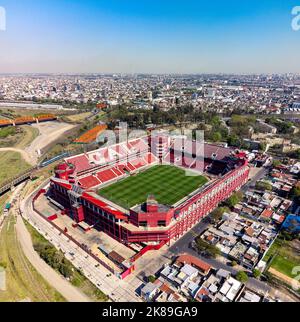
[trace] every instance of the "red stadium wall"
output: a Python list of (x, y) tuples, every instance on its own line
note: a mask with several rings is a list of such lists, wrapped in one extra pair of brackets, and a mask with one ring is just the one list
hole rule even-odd
[(73, 215), (74, 220), (78, 223), (83, 222), (85, 218), (83, 206), (81, 205), (77, 207), (72, 207)]
[[(168, 241), (173, 238), (177, 239), (179, 238), (196, 224), (204, 217), (210, 213), (223, 201), (230, 197), (233, 192), (240, 189), (243, 185), (247, 183), (249, 175), (249, 168), (246, 163), (245, 165), (226, 175), (224, 178), (213, 184), (206, 190), (200, 193), (190, 200), (183, 206), (176, 211), (180, 213), (177, 219), (177, 223), (168, 230), (166, 231), (154, 231), (134, 232), (130, 231), (127, 238), (129, 243), (140, 242), (157, 242)], [(200, 201), (203, 202), (198, 204), (198, 208), (196, 208), (196, 203)], [(212, 194), (220, 188), (220, 190), (212, 196)], [(230, 183), (226, 184), (229, 179)], [(223, 183), (225, 187), (222, 187)]]
[[(123, 243), (164, 242), (179, 238), (196, 224), (204, 217), (210, 213), (217, 207), (219, 203), (227, 199), (234, 191), (239, 190), (242, 186), (248, 182), (249, 168), (246, 161), (243, 165), (232, 171), (197, 194), (180, 207), (168, 213), (158, 214), (142, 214), (132, 213), (131, 223), (137, 226), (139, 221), (147, 221), (149, 226), (147, 230), (129, 230), (120, 224), (113, 214), (109, 214), (107, 208), (106, 210), (91, 202), (83, 204), (79, 217), (73, 219), (84, 220), (89, 224), (95, 226), (95, 228), (106, 233), (112, 237)], [(67, 192), (68, 187), (62, 187), (57, 184), (52, 184), (51, 188), (52, 190), (53, 198), (70, 209), (70, 204)], [(163, 230), (155, 230), (158, 220), (162, 221), (166, 219), (167, 222), (173, 218), (173, 213), (177, 221), (171, 223), (172, 226)]]
[(171, 209), (167, 212), (143, 212), (139, 213), (132, 210), (130, 212), (130, 221), (133, 225), (138, 226), (140, 222), (147, 222), (147, 226), (150, 227), (156, 227), (158, 226), (158, 222), (163, 221), (165, 221), (167, 226), (169, 225), (171, 221), (174, 216), (174, 209)]

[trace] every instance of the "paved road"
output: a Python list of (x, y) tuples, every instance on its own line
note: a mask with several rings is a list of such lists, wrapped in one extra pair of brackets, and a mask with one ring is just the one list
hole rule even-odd
[[(169, 250), (169, 255), (170, 257), (184, 253), (188, 253), (201, 259), (209, 264), (216, 269), (224, 269), (231, 272), (233, 275), (237, 273), (237, 270), (230, 266), (226, 265), (226, 264), (215, 259), (205, 258), (199, 256), (197, 252), (189, 248), (189, 246), (194, 239), (198, 236), (202, 234), (210, 225), (207, 221), (204, 220), (198, 224), (191, 230), (180, 239), (171, 246)], [(248, 284), (249, 287), (260, 290), (265, 293), (270, 291), (272, 289), (267, 284), (253, 278), (250, 278)], [(246, 192), (250, 186), (255, 185), (256, 182), (260, 180), (268, 173), (268, 169), (261, 168), (258, 172), (242, 189), (243, 192)]]
[[(27, 230), (22, 218), (19, 216), (17, 216), (16, 227), (15, 225), (17, 237), (24, 253), (27, 258), (33, 266), (49, 284), (55, 288), (67, 301), (74, 302), (87, 302), (91, 300), (83, 294), (64, 279), (42, 260), (34, 250), (32, 244), (31, 236)], [(18, 206), (19, 202), (19, 195), (24, 187), (24, 184), (22, 184), (16, 188), (9, 199), (9, 202), (13, 203)], [(17, 207), (12, 207), (9, 215), (18, 215), (16, 212)], [(1, 234), (1, 228), (0, 231)]]
[[(207, 221), (203, 220), (198, 224), (180, 239), (172, 246), (170, 248), (170, 252), (174, 252), (176, 253), (181, 252), (184, 250), (188, 249), (188, 245), (193, 241), (195, 237), (200, 235), (201, 234), (208, 228), (210, 224)], [(268, 170), (264, 168), (261, 168), (259, 172), (242, 188), (242, 191), (245, 192), (249, 189), (250, 186), (255, 185), (255, 183), (263, 178), (268, 172)]]
[(42, 275), (44, 279), (60, 293), (67, 301), (72, 302), (90, 302), (91, 300), (87, 296), (80, 292), (77, 288), (73, 286), (60, 275), (44, 262), (35, 251), (32, 245), (31, 236), (27, 230), (22, 218), (19, 215), (17, 218), (16, 229), (18, 240), (19, 240), (24, 253), (27, 258), (36, 270)]
[[(229, 266), (222, 262), (212, 258), (208, 258), (200, 256), (197, 252), (187, 246), (176, 249), (176, 243), (170, 250), (172, 249), (172, 254), (174, 255), (178, 255), (183, 253), (187, 253), (200, 259), (206, 262), (214, 268), (218, 270), (219, 269), (223, 269), (231, 272), (232, 275), (235, 275), (238, 271), (233, 267)], [(271, 287), (269, 286), (265, 283), (258, 280), (254, 278), (249, 278), (249, 280), (247, 284), (250, 288), (257, 290), (263, 293), (268, 293), (271, 291)]]
[(93, 258), (87, 253), (53, 227), (50, 223), (43, 218), (32, 209), (32, 197), (37, 191), (32, 194), (21, 202), (21, 207), (20, 207), (22, 215), (48, 240), (58, 249), (62, 251), (67, 259), (71, 261), (74, 266), (82, 271), (89, 280), (114, 301), (119, 302), (140, 302), (141, 298), (138, 297), (135, 292), (141, 286), (141, 280), (134, 276), (135, 275), (129, 277), (125, 280), (121, 280), (116, 276), (111, 274), (107, 269), (102, 266)]
[(269, 170), (269, 169), (262, 167), (251, 179), (247, 184), (242, 187), (241, 191), (244, 193), (252, 186), (255, 186), (256, 182), (260, 180), (266, 176), (268, 174)]

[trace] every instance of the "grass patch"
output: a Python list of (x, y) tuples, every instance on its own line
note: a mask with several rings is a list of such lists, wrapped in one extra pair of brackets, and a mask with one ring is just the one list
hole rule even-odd
[(0, 165), (1, 163), (0, 172), (0, 184), (9, 179), (14, 177), (32, 167), (24, 161), (20, 153), (14, 152), (0, 152)]
[(14, 127), (9, 127), (1, 129), (0, 130), (0, 137), (1, 141), (0, 143), (0, 147), (13, 147), (21, 149), (23, 149), (28, 146), (29, 146), (32, 141), (39, 135), (39, 130), (36, 128), (32, 126), (26, 125), (22, 125), (24, 126)]
[(0, 235), (0, 260), (1, 266), (5, 267), (6, 273), (6, 277), (7, 291), (0, 291), (0, 302), (17, 302), (26, 299), (28, 299), (34, 302), (64, 302), (65, 300), (55, 289), (50, 286), (34, 268), (27, 259), (23, 252), (16, 235), (15, 230), (15, 218), (11, 216), (7, 218)]
[(98, 191), (98, 194), (114, 202), (127, 208), (130, 208), (135, 205), (141, 204), (146, 201), (147, 197), (150, 195), (154, 195), (157, 201), (161, 204), (168, 205), (172, 205), (179, 201), (209, 181), (204, 176), (187, 176), (185, 171), (174, 166), (155, 166), (143, 172), (125, 179)]
[(22, 132), (22, 136), (21, 137), (15, 145), (16, 148), (23, 149), (30, 145), (38, 136), (39, 134), (39, 130), (33, 126), (25, 125), (21, 127)]
[(12, 136), (16, 134), (16, 130), (15, 127), (9, 126), (10, 127), (0, 128), (0, 139), (4, 139), (10, 136)]
[(264, 259), (268, 264), (268, 266), (273, 268), (279, 272), (289, 277), (293, 278), (296, 276), (292, 274), (293, 267), (299, 266), (300, 262), (299, 250), (298, 248), (300, 244), (295, 241), (286, 241), (278, 237), (274, 242), (270, 249), (264, 258)]
[(83, 121), (87, 118), (91, 116), (93, 114), (90, 112), (85, 112), (87, 113), (83, 113), (71, 115), (65, 117), (66, 119), (67, 120), (73, 122), (79, 122)]

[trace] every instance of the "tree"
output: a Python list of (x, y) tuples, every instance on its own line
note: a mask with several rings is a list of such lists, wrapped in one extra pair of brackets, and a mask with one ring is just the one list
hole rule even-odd
[(148, 281), (149, 282), (154, 283), (156, 281), (156, 277), (152, 275), (150, 277), (149, 275), (147, 279)]
[(252, 272), (254, 277), (258, 279), (261, 275), (261, 273), (258, 269), (254, 269)]
[(241, 146), (241, 142), (240, 138), (236, 135), (230, 135), (227, 140), (228, 145), (231, 146), (235, 147), (239, 147)]
[(243, 193), (241, 192), (237, 192), (233, 194), (225, 203), (229, 208), (231, 208), (238, 204), (241, 200), (242, 202), (243, 197)]
[(221, 125), (221, 121), (220, 117), (215, 115), (215, 116), (212, 117), (209, 123), (210, 124), (214, 126), (219, 126)]
[(59, 268), (59, 272), (66, 278), (70, 278), (73, 274), (71, 267), (67, 263), (63, 262), (65, 263), (60, 264)]
[(229, 208), (227, 207), (220, 207), (216, 209), (212, 212), (211, 217), (215, 222), (216, 222), (222, 219), (222, 217), (225, 212), (229, 212)]
[(205, 241), (200, 237), (199, 236), (196, 240), (196, 247), (199, 253), (201, 253), (210, 257), (216, 258), (219, 254), (220, 256), (220, 249), (215, 246), (210, 244)]
[(272, 191), (272, 185), (268, 182), (264, 181), (260, 181), (258, 182), (257, 182), (255, 186), (257, 190), (266, 191)]
[(213, 132), (212, 138), (213, 142), (220, 142), (222, 140), (222, 136), (220, 132), (215, 132), (214, 134)]
[(243, 283), (247, 283), (249, 278), (247, 274), (243, 271), (239, 271), (236, 275), (236, 279), (241, 282)]
[(281, 165), (281, 161), (277, 160), (273, 160), (273, 167), (279, 167)]
[(232, 267), (234, 267), (238, 265), (239, 264), (235, 261), (232, 261), (231, 264)]
[(300, 187), (294, 187), (291, 192), (291, 197), (296, 198), (300, 198)]
[(259, 144), (259, 150), (263, 152), (265, 152), (267, 148), (267, 144), (262, 142)]

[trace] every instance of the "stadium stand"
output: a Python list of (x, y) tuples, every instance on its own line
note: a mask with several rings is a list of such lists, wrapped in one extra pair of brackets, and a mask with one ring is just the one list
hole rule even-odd
[(97, 174), (97, 178), (103, 183), (105, 183), (112, 180), (117, 178), (117, 175), (110, 169), (106, 170), (104, 170), (98, 173)]
[(72, 157), (67, 159), (67, 163), (73, 164), (75, 167), (75, 172), (79, 172), (84, 170), (89, 169), (93, 167), (93, 165), (91, 165), (87, 156), (85, 155), (78, 155), (80, 156)]
[(83, 187), (88, 189), (98, 185), (101, 184), (101, 183), (98, 178), (92, 175), (89, 175), (89, 176), (79, 179), (79, 184)]

